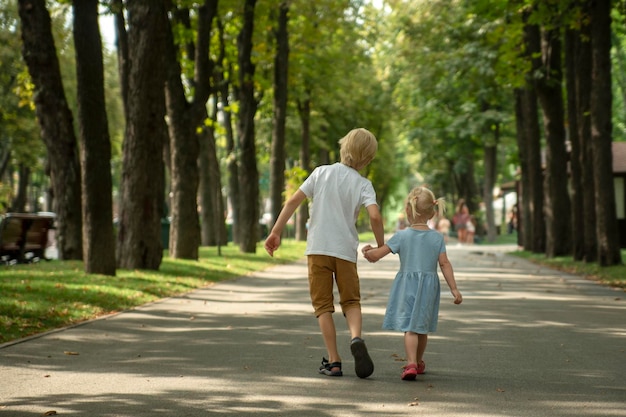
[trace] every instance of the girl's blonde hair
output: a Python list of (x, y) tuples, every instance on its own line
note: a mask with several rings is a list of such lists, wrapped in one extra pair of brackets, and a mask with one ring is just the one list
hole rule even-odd
[(420, 186), (412, 189), (408, 195), (406, 204), (407, 214), (411, 217), (411, 221), (414, 221), (417, 217), (429, 219), (433, 217), (436, 213), (441, 218), (445, 212), (445, 202), (443, 198), (436, 198), (433, 192), (426, 186)]
[(340, 149), (341, 163), (351, 167), (357, 170), (361, 169), (368, 165), (374, 158), (376, 154), (378, 145), (376, 138), (371, 132), (363, 128), (356, 128), (351, 131), (339, 141)]

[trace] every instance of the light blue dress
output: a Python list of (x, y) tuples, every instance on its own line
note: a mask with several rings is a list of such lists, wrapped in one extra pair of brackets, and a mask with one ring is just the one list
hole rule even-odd
[(441, 234), (434, 230), (416, 230), (412, 228), (407, 228), (396, 233), (386, 242), (392, 253), (400, 255), (400, 269), (396, 275), (390, 293), (383, 325), (384, 329), (425, 334), (436, 331), (437, 327), (440, 298), (440, 282), (437, 272), (439, 255), (447, 250)]

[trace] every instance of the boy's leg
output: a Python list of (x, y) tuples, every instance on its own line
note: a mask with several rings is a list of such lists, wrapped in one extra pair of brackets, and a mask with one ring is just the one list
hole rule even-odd
[(351, 336), (351, 340), (358, 337), (361, 338), (362, 326), (362, 316), (361, 309), (356, 307), (344, 312), (344, 313)]
[(330, 363), (337, 362), (341, 362), (341, 358), (338, 351), (336, 337), (336, 330), (333, 317), (331, 312), (327, 312), (321, 314), (318, 318), (318, 322), (329, 357), (328, 359)]
[(340, 303), (348, 324), (352, 338), (350, 347), (355, 360), (355, 373), (361, 378), (365, 378), (371, 375), (374, 370), (374, 365), (369, 355), (364, 342), (361, 338), (362, 324), (362, 318), (360, 300), (360, 287), (359, 280), (355, 263), (339, 259), (337, 259), (336, 280), (340, 296)]
[(329, 363), (337, 362), (341, 362), (341, 358), (338, 352), (336, 340), (336, 330), (332, 314), (334, 313), (333, 289), (334, 279), (334, 258), (322, 255), (308, 255), (309, 285), (311, 299), (322, 335), (326, 349), (327, 349)]

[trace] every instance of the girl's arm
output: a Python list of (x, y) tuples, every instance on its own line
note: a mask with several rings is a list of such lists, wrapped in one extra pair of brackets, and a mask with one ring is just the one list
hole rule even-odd
[(362, 250), (364, 257), (370, 262), (376, 262), (388, 254), (391, 253), (391, 249), (385, 244), (377, 248), (374, 248), (370, 245), (366, 245)]
[(447, 253), (443, 252), (439, 256), (439, 263), (441, 270), (454, 298), (454, 303), (459, 305), (462, 301), (462, 295), (458, 289), (456, 283), (452, 266), (447, 257)]

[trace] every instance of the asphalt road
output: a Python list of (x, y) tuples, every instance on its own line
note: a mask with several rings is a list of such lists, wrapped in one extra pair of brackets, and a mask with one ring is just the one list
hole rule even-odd
[(32, 417), (55, 411), (57, 416), (322, 416), (556, 416), (626, 416), (626, 306), (623, 293), (583, 279), (543, 268), (503, 253), (512, 247), (468, 246), (447, 249), (465, 302), (455, 306), (444, 282), (438, 332), (431, 335), (426, 355), (427, 372), (415, 381), (400, 381), (404, 352), (402, 334), (381, 330), (388, 292), (399, 263), (394, 254), (373, 265), (360, 259), (365, 339), (376, 367), (373, 376), (360, 380), (354, 373), (346, 324), (339, 312), (335, 316), (344, 368), (344, 377), (319, 376), (317, 370), (325, 349), (309, 302), (305, 260), (213, 286), (116, 315), (11, 344), (0, 345), (0, 417)]

